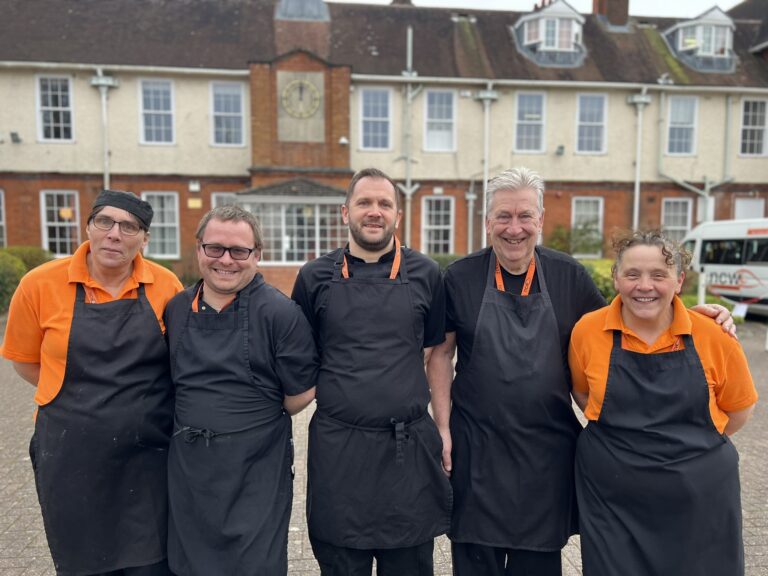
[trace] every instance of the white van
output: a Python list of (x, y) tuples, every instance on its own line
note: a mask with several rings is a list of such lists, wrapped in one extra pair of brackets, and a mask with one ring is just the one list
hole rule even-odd
[(748, 305), (751, 312), (768, 316), (768, 217), (759, 219), (723, 220), (703, 223), (688, 233), (683, 242), (686, 248), (693, 253), (692, 268), (702, 274), (708, 291), (733, 303), (742, 303)]

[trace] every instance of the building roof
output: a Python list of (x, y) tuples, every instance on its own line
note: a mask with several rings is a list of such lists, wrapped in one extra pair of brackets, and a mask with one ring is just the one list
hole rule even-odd
[(728, 10), (728, 14), (734, 19), (739, 19), (744, 20), (748, 19), (757, 20), (764, 20), (768, 14), (768, 0), (745, 0)]
[[(349, 66), (355, 74), (400, 76), (406, 65), (406, 30), (409, 25), (414, 29), (413, 69), (422, 77), (654, 83), (665, 73), (680, 85), (768, 87), (768, 63), (759, 55), (748, 51), (760, 42), (761, 21), (737, 19), (733, 45), (738, 61), (733, 73), (700, 73), (686, 67), (671, 54), (661, 34), (682, 20), (653, 18), (631, 19), (635, 23), (625, 32), (608, 29), (595, 15), (585, 15), (583, 39), (587, 52), (583, 65), (573, 68), (542, 68), (519, 53), (509, 29), (526, 13), (420, 7), (408, 5), (329, 4), (329, 63)], [(249, 62), (269, 62), (278, 57), (273, 23), (278, 0), (65, 0), (0, 0), (0, 61), (16, 61), (246, 70)], [(768, 0), (746, 0), (751, 3), (764, 6)], [(291, 25), (290, 20), (281, 22), (281, 26)]]
[(246, 196), (255, 195), (263, 197), (266, 196), (287, 196), (294, 197), (298, 196), (307, 197), (329, 197), (338, 196), (343, 199), (347, 191), (304, 178), (295, 178), (293, 179), (257, 187), (237, 192), (237, 196)]

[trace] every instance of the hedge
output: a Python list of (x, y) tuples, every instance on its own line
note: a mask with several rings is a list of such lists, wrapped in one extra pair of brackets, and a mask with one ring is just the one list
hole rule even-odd
[(22, 260), (6, 251), (0, 251), (0, 312), (7, 311), (13, 294), (21, 279), (28, 270)]
[(24, 264), (27, 271), (53, 259), (54, 255), (49, 251), (37, 246), (11, 246), (1, 250), (20, 259)]

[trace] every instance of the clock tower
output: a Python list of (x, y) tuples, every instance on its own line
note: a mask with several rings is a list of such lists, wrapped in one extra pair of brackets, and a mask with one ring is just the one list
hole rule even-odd
[(331, 22), (329, 9), (323, 0), (280, 0), (275, 8), (274, 25), (275, 56), (271, 61), (251, 64), (252, 165), (251, 170), (252, 186), (257, 187), (300, 176), (325, 185), (345, 187), (351, 175), (349, 146), (350, 134), (349, 102), (350, 98), (351, 72), (349, 66), (332, 63), (329, 43)]

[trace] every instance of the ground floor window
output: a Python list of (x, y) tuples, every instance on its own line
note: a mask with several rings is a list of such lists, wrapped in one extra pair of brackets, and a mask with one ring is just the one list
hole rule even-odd
[(72, 255), (80, 244), (80, 227), (78, 201), (78, 191), (66, 190), (42, 190), (41, 198), (42, 246), (58, 257)]
[(266, 264), (299, 264), (309, 261), (346, 244), (348, 235), (348, 227), (343, 223), (340, 209), (341, 199), (332, 198), (312, 203), (264, 202), (240, 201), (242, 206), (256, 215), (261, 225), (264, 244), (261, 261)]
[(422, 250), (428, 254), (453, 254), (454, 198), (449, 196), (425, 196), (422, 200)]
[(180, 259), (179, 220), (178, 194), (174, 192), (144, 192), (141, 197), (152, 205), (154, 212), (149, 243), (144, 254), (149, 257), (164, 259)]
[(678, 242), (682, 241), (691, 227), (692, 200), (685, 198), (666, 198), (663, 200), (661, 225), (667, 237)]
[(603, 238), (603, 197), (573, 197), (572, 202), (571, 245), (571, 253), (576, 257), (598, 258), (602, 256)]

